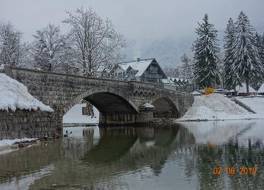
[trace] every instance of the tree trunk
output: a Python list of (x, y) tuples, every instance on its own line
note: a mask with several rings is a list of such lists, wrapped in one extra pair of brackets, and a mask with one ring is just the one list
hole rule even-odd
[(246, 81), (246, 87), (247, 95), (249, 95), (249, 80), (247, 76)]
[(83, 74), (85, 74), (86, 70), (86, 62), (85, 53), (82, 53), (82, 60), (83, 70)]
[(91, 50), (89, 50), (88, 59), (88, 69), (90, 75), (92, 71), (92, 54)]

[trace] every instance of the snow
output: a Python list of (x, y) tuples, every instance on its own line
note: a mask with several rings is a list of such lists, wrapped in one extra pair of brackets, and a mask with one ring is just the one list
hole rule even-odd
[(53, 112), (53, 109), (48, 106), (45, 105), (41, 102), (35, 98), (28, 92), (27, 87), (15, 80), (7, 76), (6, 74), (0, 73), (0, 110), (4, 110), (9, 111), (9, 110), (16, 111), (16, 109), (34, 111), (38, 110), (50, 112)]
[(64, 116), (63, 119), (63, 123), (68, 123), (72, 124), (77, 123), (94, 124), (97, 124), (99, 121), (99, 114), (98, 110), (94, 108), (94, 118), (91, 118), (91, 116), (83, 115), (82, 114), (82, 107), (84, 107), (86, 106), (85, 102), (84, 104), (77, 104), (70, 109)]
[(264, 85), (263, 83), (259, 89), (258, 88), (258, 93), (264, 93)]
[(256, 96), (254, 97), (236, 97), (236, 99), (240, 101), (244, 104), (246, 105), (258, 114), (263, 114), (264, 116), (264, 97), (260, 97)]
[[(236, 91), (239, 93), (247, 93), (247, 91), (246, 84), (244, 83), (242, 83), (242, 86), (238, 86), (240, 85), (236, 86)], [(249, 88), (249, 93), (256, 93), (256, 92), (250, 85)]]
[(161, 79), (161, 82), (164, 84), (168, 84), (175, 85), (175, 84), (172, 80), (168, 79)]
[(22, 142), (25, 141), (33, 141), (37, 139), (35, 138), (24, 138), (20, 139), (6, 139), (0, 140), (0, 150), (6, 149), (7, 148), (16, 143)]
[(212, 95), (208, 95), (196, 96), (194, 98), (194, 102), (192, 106), (186, 113), (183, 117), (177, 120), (178, 121), (185, 121), (214, 120), (225, 120), (246, 119), (257, 119), (264, 118), (264, 114), (253, 114), (249, 112), (245, 109), (241, 107), (237, 104), (228, 98), (223, 95), (219, 94), (210, 94)]
[(201, 95), (201, 93), (197, 91), (194, 91), (190, 94), (195, 95)]
[(127, 70), (129, 66), (133, 69), (137, 71), (138, 71), (135, 76), (138, 77), (140, 77), (145, 71), (151, 63), (154, 60), (152, 59), (146, 59), (142, 60), (136, 61), (131, 62), (121, 63), (119, 65), (122, 69)]
[(143, 107), (148, 108), (154, 108), (154, 106), (153, 105), (149, 103), (145, 103), (143, 106)]
[(119, 65), (122, 70), (125, 71), (129, 68), (130, 65), (125, 63), (120, 63)]

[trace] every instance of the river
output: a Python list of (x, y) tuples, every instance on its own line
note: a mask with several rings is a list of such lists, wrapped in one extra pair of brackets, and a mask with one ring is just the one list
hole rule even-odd
[(68, 136), (61, 139), (42, 143), (31, 147), (22, 149), (0, 156), (0, 190), (101, 190), (110, 189), (121, 190), (125, 189), (136, 190), (169, 190), (179, 189), (183, 190), (202, 189), (264, 189), (264, 143), (263, 120), (249, 120), (247, 121), (211, 122), (192, 122), (179, 124), (169, 127), (160, 126), (155, 128), (149, 127), (126, 127), (108, 128), (88, 127), (70, 127), (64, 128), (64, 133), (68, 132)]

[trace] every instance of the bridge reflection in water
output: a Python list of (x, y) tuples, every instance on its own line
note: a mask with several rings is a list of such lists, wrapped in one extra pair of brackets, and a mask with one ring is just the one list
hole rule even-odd
[[(9, 185), (13, 189), (133, 189), (173, 189), (177, 186), (182, 189), (263, 189), (264, 185), (263, 176), (264, 163), (263, 165), (264, 154), (261, 134), (257, 133), (261, 126), (259, 122), (248, 121), (243, 124), (237, 122), (199, 123), (191, 123), (170, 127), (150, 128), (137, 127), (99, 128), (68, 128), (68, 130), (80, 134), (52, 142), (43, 143), (39, 146), (35, 146), (5, 155), (0, 155), (0, 190)], [(242, 175), (229, 176), (225, 174), (218, 176), (213, 175), (213, 169), (217, 166), (257, 166), (258, 170), (256, 176)]]

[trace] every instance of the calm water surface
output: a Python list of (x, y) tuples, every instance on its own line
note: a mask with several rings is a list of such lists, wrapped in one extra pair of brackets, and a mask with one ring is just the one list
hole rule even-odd
[[(264, 189), (264, 140), (263, 121), (253, 121), (212, 122), (186, 123), (172, 127), (148, 128), (129, 127), (100, 129), (96, 127), (85, 127), (65, 128), (71, 135), (62, 139), (23, 149), (0, 156), (0, 190), (7, 190), (91, 190), (119, 189), (144, 190), (169, 190), (179, 189), (183, 190), (202, 189)], [(255, 176), (249, 173), (240, 174), (239, 167), (256, 168)], [(235, 173), (229, 172), (225, 169), (235, 167)]]

